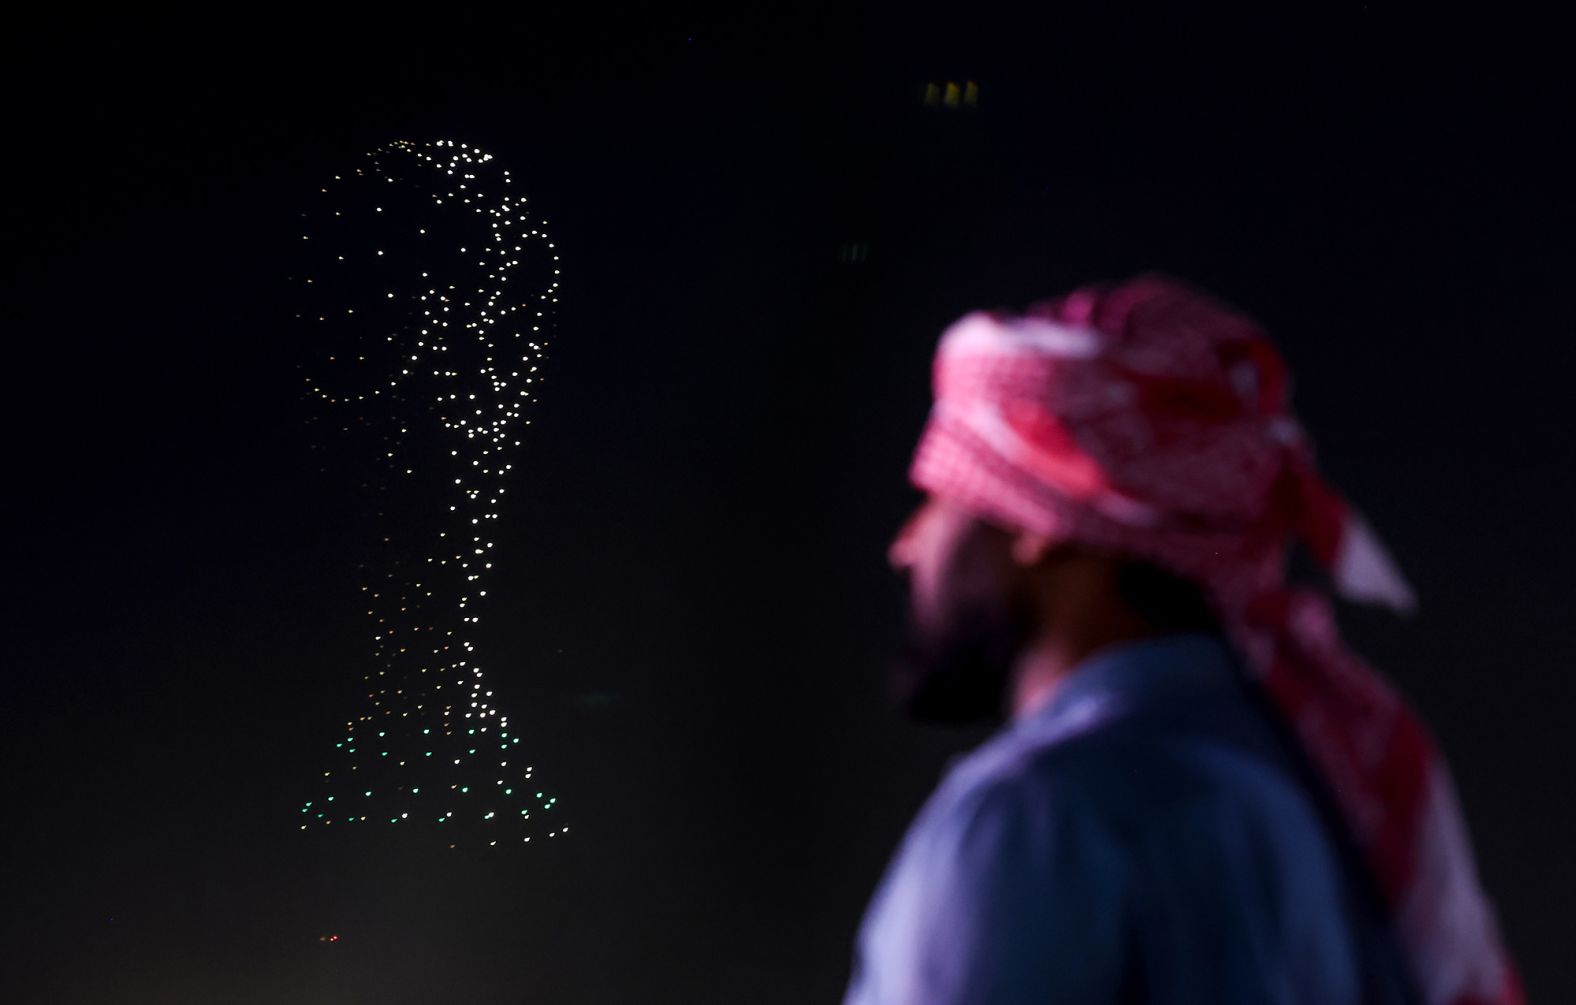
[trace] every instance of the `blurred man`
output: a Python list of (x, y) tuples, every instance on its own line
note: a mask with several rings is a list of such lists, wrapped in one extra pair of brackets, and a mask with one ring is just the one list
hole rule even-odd
[(928, 498), (892, 545), (891, 560), (911, 581), (912, 634), (900, 683), (908, 708), (922, 718), (960, 722), (1005, 714), (1011, 724), (951, 770), (910, 829), (867, 913), (847, 1005), (1064, 1002), (1518, 1004), (1523, 996), (1476, 875), (1452, 784), (1431, 739), (1395, 693), (1341, 643), (1324, 597), (1286, 582), (1287, 549), (1301, 543), (1346, 598), (1409, 610), (1413, 597), (1372, 532), (1320, 476), (1289, 403), (1282, 359), (1253, 321), (1177, 282), (1150, 275), (1114, 288), (1080, 290), (1019, 317), (980, 313), (964, 317), (943, 336), (935, 361), (935, 404), (911, 471)]

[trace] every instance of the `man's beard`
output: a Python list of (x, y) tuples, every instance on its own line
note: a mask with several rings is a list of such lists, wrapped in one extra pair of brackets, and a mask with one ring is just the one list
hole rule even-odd
[(925, 631), (911, 618), (901, 653), (891, 678), (895, 695), (906, 713), (917, 721), (950, 725), (964, 725), (1005, 718), (1012, 664), (1024, 637), (1023, 624), (1005, 605), (994, 604), (960, 612), (941, 630)]

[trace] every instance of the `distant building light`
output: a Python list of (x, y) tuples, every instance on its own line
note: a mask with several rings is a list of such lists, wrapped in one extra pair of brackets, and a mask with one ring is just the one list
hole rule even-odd
[(979, 85), (974, 81), (968, 81), (960, 85), (957, 81), (948, 81), (944, 83), (931, 82), (926, 84), (923, 95), (923, 103), (928, 107), (943, 107), (955, 109), (965, 106), (977, 108), (979, 99)]

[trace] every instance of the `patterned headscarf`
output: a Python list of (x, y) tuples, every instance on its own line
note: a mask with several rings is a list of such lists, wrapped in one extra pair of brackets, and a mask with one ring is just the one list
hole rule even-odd
[(1016, 316), (979, 312), (958, 320), (941, 339), (934, 366), (935, 403), (910, 472), (916, 486), (1007, 526), (1153, 563), (1202, 586), (1249, 668), (1289, 724), (1328, 788), (1387, 905), (1419, 989), (1428, 1005), (1520, 1005), (1524, 998), (1515, 968), (1500, 941), (1492, 908), (1479, 885), (1467, 832), (1446, 765), (1423, 725), (1394, 690), (1342, 643), (1325, 596), (1287, 583), (1288, 548), (1299, 541), (1326, 570), (1341, 597), (1409, 612), (1415, 603), (1411, 590), (1369, 526), (1319, 474), (1307, 438), (1289, 408), (1289, 379), (1283, 360), (1257, 323), (1178, 281), (1151, 274), (1111, 288), (1084, 288)]

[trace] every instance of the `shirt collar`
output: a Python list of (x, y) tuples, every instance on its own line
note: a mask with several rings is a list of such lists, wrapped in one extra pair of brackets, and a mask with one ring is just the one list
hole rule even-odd
[(1108, 712), (1113, 703), (1128, 711), (1183, 694), (1235, 685), (1235, 661), (1224, 639), (1219, 634), (1199, 632), (1170, 635), (1117, 644), (1097, 651), (1078, 664), (1043, 707), (1020, 720), (1013, 728), (1034, 731), (1061, 727), (1099, 711)]

